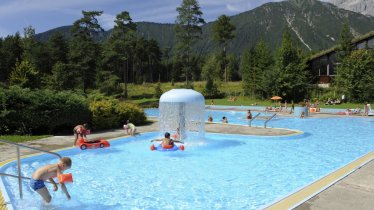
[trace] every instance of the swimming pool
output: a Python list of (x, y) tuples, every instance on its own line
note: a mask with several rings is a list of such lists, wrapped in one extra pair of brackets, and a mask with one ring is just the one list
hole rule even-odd
[[(74, 183), (67, 186), (73, 199), (67, 203), (63, 192), (53, 192), (53, 203), (50, 208), (65, 209), (142, 209), (257, 209), (295, 191), (300, 188), (366, 154), (374, 149), (374, 140), (371, 136), (374, 125), (374, 120), (369, 118), (331, 118), (317, 119), (280, 118), (272, 122), (272, 127), (283, 127), (305, 131), (302, 135), (286, 137), (262, 137), (235, 135), (214, 134), (208, 133), (206, 143), (187, 145), (185, 152), (150, 152), (150, 140), (160, 135), (158, 132), (141, 134), (143, 135), (111, 141), (111, 148), (81, 151), (77, 149), (71, 149), (58, 152), (64, 156), (70, 156), (73, 161), (73, 168), (66, 172), (73, 173)], [(40, 209), (42, 204), (37, 194), (29, 189), (24, 181), (24, 199), (19, 201), (17, 181), (13, 178), (1, 177), (15, 209)], [(49, 154), (22, 159), (22, 171), (24, 176), (30, 176), (33, 170), (47, 163), (54, 163), (57, 159)], [(12, 162), (2, 167), (1, 172), (16, 174), (16, 164)]]
[[(243, 111), (221, 110), (214, 110), (206, 109), (205, 112), (205, 120), (207, 123), (208, 116), (212, 116), (214, 124), (215, 123), (221, 123), (222, 119), (223, 116), (227, 117), (228, 120), (230, 124), (234, 124), (247, 125), (249, 121), (246, 119), (246, 115), (247, 111)], [(261, 117), (268, 117), (272, 116), (275, 112), (271, 112), (265, 113), (266, 112), (261, 112), (261, 114), (259, 118), (257, 118), (253, 121), (252, 121), (251, 125), (256, 126), (263, 126), (266, 119)], [(150, 109), (145, 109), (145, 113), (147, 117), (158, 117), (159, 115), (159, 110), (154, 108), (148, 108)], [(278, 119), (280, 118), (276, 116), (273, 120), (268, 123), (268, 125)], [(253, 117), (254, 116), (259, 112), (255, 111), (251, 111)]]

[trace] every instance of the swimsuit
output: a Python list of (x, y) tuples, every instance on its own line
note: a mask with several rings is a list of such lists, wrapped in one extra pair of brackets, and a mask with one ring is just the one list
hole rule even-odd
[(44, 180), (39, 180), (31, 179), (30, 182), (30, 186), (34, 191), (38, 191), (37, 190), (42, 188), (45, 187)]

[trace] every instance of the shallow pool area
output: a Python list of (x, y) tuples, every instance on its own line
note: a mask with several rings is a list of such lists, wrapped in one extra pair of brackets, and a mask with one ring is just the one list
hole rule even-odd
[[(66, 185), (73, 199), (68, 202), (61, 191), (52, 192), (53, 202), (47, 207), (43, 205), (39, 196), (28, 187), (28, 181), (23, 181), (24, 199), (20, 200), (18, 194), (18, 184), (16, 178), (0, 177), (15, 209), (180, 209), (255, 209), (262, 208), (283, 197), (340, 168), (358, 158), (374, 150), (374, 140), (371, 136), (374, 126), (374, 119), (368, 118), (278, 118), (268, 123), (272, 127), (302, 130), (303, 134), (284, 137), (264, 137), (207, 133), (205, 141), (186, 141), (185, 151), (164, 152), (150, 151), (150, 140), (160, 137), (160, 132), (144, 133), (140, 135), (111, 141), (111, 148), (81, 151), (77, 149), (70, 149), (59, 151), (62, 156), (70, 156), (73, 161), (72, 169), (65, 172), (73, 174), (74, 182)], [(36, 168), (48, 163), (54, 163), (58, 160), (53, 155), (40, 155), (22, 159), (22, 175), (29, 177)], [(233, 118), (237, 115), (237, 124), (245, 125), (246, 120), (238, 120), (244, 112), (220, 111), (212, 114), (218, 116), (224, 114)], [(17, 173), (15, 161), (0, 167), (1, 172), (13, 174)]]
[[(210, 115), (213, 119), (213, 123), (221, 123), (224, 116), (228, 119), (229, 124), (234, 124), (247, 125), (250, 123), (249, 122), (246, 118), (246, 111), (223, 110), (214, 110), (206, 109), (205, 112), (205, 121), (206, 123)], [(270, 112), (266, 113), (265, 112), (261, 112), (260, 117), (259, 117), (253, 121), (252, 121), (251, 125), (256, 126), (263, 126), (266, 119), (274, 114), (274, 112)], [(155, 108), (148, 108), (150, 109), (145, 109), (145, 114), (149, 117), (159, 117), (159, 110)], [(251, 111), (253, 117), (254, 116), (258, 114), (260, 112), (255, 111)], [(280, 117), (276, 116), (273, 120), (269, 122), (269, 124), (280, 118)]]

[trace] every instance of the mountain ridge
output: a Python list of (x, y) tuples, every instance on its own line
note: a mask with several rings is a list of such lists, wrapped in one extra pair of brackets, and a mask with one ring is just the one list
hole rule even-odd
[[(283, 31), (286, 27), (290, 28), (293, 37), (302, 48), (308, 51), (317, 51), (328, 48), (336, 44), (338, 39), (342, 24), (347, 21), (354, 35), (362, 35), (374, 29), (374, 17), (367, 16), (340, 8), (330, 3), (313, 0), (289, 0), (287, 1), (266, 3), (256, 8), (236, 15), (230, 16), (232, 23), (236, 26), (235, 37), (230, 43), (227, 51), (239, 54), (246, 48), (254, 46), (261, 38), (274, 50), (280, 45)], [(173, 48), (176, 41), (174, 29), (174, 24), (166, 23), (137, 22), (138, 28), (138, 35), (148, 39), (155, 39), (161, 48)], [(212, 29), (213, 21), (202, 26), (203, 33), (201, 38), (197, 42), (194, 49), (199, 52), (204, 53), (209, 53), (215, 51), (218, 46), (212, 40)], [(66, 31), (68, 26), (63, 26), (37, 35), (38, 39), (44, 41), (52, 32), (61, 30), (68, 38), (70, 33)], [(105, 32), (104, 39), (110, 35), (111, 30)]]

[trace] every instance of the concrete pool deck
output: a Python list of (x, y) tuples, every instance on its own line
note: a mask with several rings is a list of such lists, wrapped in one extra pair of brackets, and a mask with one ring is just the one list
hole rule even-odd
[[(322, 189), (316, 191), (308, 195), (303, 195), (302, 200), (296, 201), (297, 205), (288, 203), (288, 205), (275, 207), (269, 207), (269, 209), (285, 209), (297, 206), (295, 209), (301, 210), (314, 209), (371, 209), (374, 205), (374, 152), (373, 152), (361, 158), (365, 158), (349, 168), (349, 164), (341, 169), (349, 170), (338, 174), (332, 173), (332, 177), (329, 183), (320, 186)], [(250, 135), (276, 136), (283, 135), (297, 135), (299, 131), (284, 129), (253, 127), (215, 123), (206, 123), (206, 132), (220, 133)], [(46, 150), (54, 150), (71, 147), (74, 139), (72, 134), (67, 136), (57, 136), (21, 143), (23, 144)], [(10, 145), (0, 144), (0, 166), (9, 161), (15, 160), (16, 156), (16, 149)], [(128, 136), (122, 129), (115, 129), (103, 132), (93, 133), (89, 136), (90, 139), (101, 138), (110, 139)], [(157, 121), (147, 125), (137, 127), (139, 133), (158, 131), (159, 127)], [(34, 154), (37, 152), (26, 149), (21, 149), (21, 155), (27, 155)], [(0, 209), (6, 208), (0, 192)], [(313, 115), (310, 117), (332, 117), (327, 115), (323, 115), (317, 116)], [(326, 182), (323, 177), (321, 182)], [(335, 183), (331, 185), (332, 180)]]

